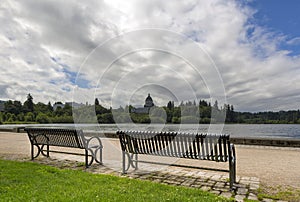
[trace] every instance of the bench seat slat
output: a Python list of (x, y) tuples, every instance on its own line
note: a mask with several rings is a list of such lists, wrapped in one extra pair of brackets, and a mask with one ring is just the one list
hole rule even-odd
[(156, 134), (147, 132), (146, 133), (130, 132), (129, 131), (123, 134), (121, 139), (123, 138), (125, 142), (124, 147), (126, 152), (137, 154), (147, 154), (154, 155), (175, 157), (195, 159), (203, 160), (218, 161), (224, 162), (228, 161), (228, 144), (229, 138), (226, 136), (221, 135), (221, 136), (214, 135), (182, 133), (183, 134), (167, 133), (165, 132)]

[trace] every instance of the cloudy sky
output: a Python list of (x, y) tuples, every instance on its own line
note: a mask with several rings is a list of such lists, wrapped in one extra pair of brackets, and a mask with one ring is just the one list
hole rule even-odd
[(120, 0), (79, 2), (66, 0), (64, 1), (2, 0), (0, 4), (0, 69), (0, 100), (25, 100), (28, 93), (32, 95), (35, 102), (61, 101), (92, 102), (97, 97), (102, 105), (116, 107), (127, 104), (142, 105), (149, 92), (157, 105), (166, 105), (169, 100), (180, 101), (205, 99), (212, 102), (216, 99), (233, 105), (237, 111), (258, 111), (299, 109), (300, 97), (300, 16), (299, 11), (300, 1), (295, 0), (279, 1), (259, 0), (247, 1), (227, 0), (175, 1), (148, 0), (124, 1)]

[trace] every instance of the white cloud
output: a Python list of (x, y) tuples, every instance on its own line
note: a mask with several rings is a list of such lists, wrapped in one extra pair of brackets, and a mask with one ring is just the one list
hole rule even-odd
[[(88, 3), (69, 1), (43, 1), (37, 2), (32, 0), (12, 1), (7, 0), (0, 4), (0, 22), (2, 27), (0, 31), (0, 64), (1, 72), (0, 99), (13, 99), (25, 101), (27, 93), (31, 93), (36, 101), (49, 102), (74, 100), (81, 102), (92, 102), (96, 95), (106, 106), (127, 104), (131, 102), (143, 104), (149, 90), (157, 104), (166, 104), (168, 100), (175, 98), (179, 101), (197, 98), (221, 97), (223, 83), (228, 102), (234, 105), (237, 110), (247, 111), (293, 109), (298, 109), (300, 89), (300, 57), (290, 57), (287, 50), (279, 50), (278, 43), (287, 40), (285, 36), (272, 33), (266, 29), (251, 23), (255, 10), (235, 1), (208, 0), (202, 1), (162, 1), (158, 0), (140, 1), (93, 1)], [(205, 51), (209, 54), (217, 67), (223, 82), (220, 81)], [(285, 43), (298, 45), (299, 39), (295, 38)], [(80, 72), (80, 82), (74, 83), (77, 72)], [(198, 43), (198, 49), (184, 35)], [(159, 29), (153, 32), (148, 28)], [(75, 95), (71, 90), (76, 87)]]
[(292, 38), (292, 39), (287, 41), (287, 44), (292, 45), (300, 45), (300, 37), (294, 37), (296, 38)]

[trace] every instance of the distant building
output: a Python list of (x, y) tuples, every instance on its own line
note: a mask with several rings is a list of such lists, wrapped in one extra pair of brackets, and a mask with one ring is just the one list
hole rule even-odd
[(65, 105), (69, 105), (73, 108), (79, 108), (85, 106), (85, 105), (81, 103), (71, 102), (65, 102), (65, 104), (64, 104), (61, 102), (56, 102), (53, 106), (53, 110), (55, 111), (58, 107), (63, 108), (64, 108)]
[(55, 102), (53, 106), (53, 110), (55, 111), (58, 107), (63, 108), (64, 106), (65, 105), (61, 102)]
[(71, 102), (67, 102), (64, 104), (67, 104), (71, 106), (71, 107), (76, 109), (81, 107), (85, 106), (85, 105), (81, 103)]
[(153, 100), (150, 95), (149, 93), (147, 97), (145, 100), (145, 104), (143, 108), (132, 108), (131, 112), (134, 113), (141, 114), (145, 114), (149, 113), (150, 108), (154, 106)]
[(5, 110), (5, 106), (4, 105), (5, 101), (0, 100), (0, 112), (4, 112)]

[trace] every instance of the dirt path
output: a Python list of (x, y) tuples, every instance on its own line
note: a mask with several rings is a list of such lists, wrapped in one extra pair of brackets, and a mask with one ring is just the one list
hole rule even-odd
[[(272, 186), (280, 185), (287, 186), (291, 186), (296, 188), (300, 188), (300, 148), (284, 148), (274, 147), (250, 146), (236, 145), (237, 161), (237, 175), (241, 176), (258, 177), (262, 183)], [(27, 135), (24, 133), (16, 133), (0, 132), (0, 156), (25, 157), (30, 158), (30, 144)], [(117, 162), (116, 165), (120, 166), (120, 154), (118, 150), (118, 141), (115, 139), (103, 139), (104, 149), (103, 154), (104, 160)]]
[(260, 178), (261, 182), (272, 186), (276, 185), (291, 186), (295, 187), (300, 188), (300, 148), (287, 148), (271, 147), (255, 146), (257, 147), (249, 146), (244, 146), (238, 145), (236, 150), (237, 154), (237, 174), (242, 176), (244, 175), (248, 176), (252, 176)]

